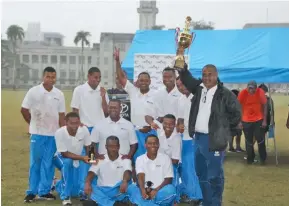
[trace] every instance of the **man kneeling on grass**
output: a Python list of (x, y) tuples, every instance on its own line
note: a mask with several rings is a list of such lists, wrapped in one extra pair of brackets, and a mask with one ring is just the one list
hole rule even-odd
[(80, 127), (80, 119), (78, 114), (74, 112), (71, 112), (66, 115), (66, 125), (56, 131), (55, 137), (56, 141), (57, 153), (54, 159), (54, 165), (60, 170), (62, 175), (62, 179), (56, 183), (56, 190), (60, 196), (63, 205), (72, 205), (70, 198), (75, 197), (80, 195), (80, 191), (83, 191), (84, 181), (79, 180), (80, 164), (79, 160), (88, 163), (89, 161), (89, 156), (81, 156), (82, 151), (84, 146), (86, 149), (86, 154), (88, 154), (89, 148), (91, 144), (90, 134), (86, 126)]
[(138, 186), (132, 185), (128, 188), (128, 192), (131, 202), (137, 205), (143, 206), (147, 206), (172, 205), (176, 197), (176, 188), (172, 185), (172, 181), (174, 176), (172, 162), (169, 156), (165, 154), (158, 152), (159, 148), (159, 141), (158, 137), (154, 135), (149, 135), (146, 139), (145, 145), (147, 150), (147, 153), (138, 157), (136, 161), (136, 170), (138, 181)]
[[(120, 145), (118, 137), (114, 136), (109, 136), (106, 140), (106, 145), (105, 145), (107, 152), (104, 159), (99, 161), (97, 164), (91, 166), (86, 180), (85, 187), (85, 192), (87, 195), (91, 195), (91, 201), (85, 201), (83, 205), (86, 206), (93, 206), (97, 205), (102, 206), (119, 206), (123, 205), (126, 200), (127, 196), (127, 189), (131, 182), (131, 170), (132, 172), (131, 160), (122, 158), (122, 155), (119, 154)], [(97, 185), (94, 179), (97, 175)]]

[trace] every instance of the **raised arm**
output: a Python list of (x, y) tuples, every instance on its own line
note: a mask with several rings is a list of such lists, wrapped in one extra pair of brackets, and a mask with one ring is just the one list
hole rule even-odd
[(189, 91), (193, 94), (195, 94), (199, 85), (203, 82), (199, 79), (194, 78), (190, 72), (189, 72), (187, 64), (185, 64), (185, 68), (181, 70), (178, 70), (179, 75), (182, 82)]
[(127, 78), (121, 67), (121, 65), (119, 57), (119, 49), (115, 48), (114, 53), (114, 57), (116, 64), (116, 70), (117, 76), (121, 85), (122, 85), (124, 88), (127, 82)]

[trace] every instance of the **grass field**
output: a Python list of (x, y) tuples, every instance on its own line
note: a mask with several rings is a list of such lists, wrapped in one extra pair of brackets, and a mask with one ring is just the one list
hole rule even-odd
[[(269, 140), (269, 157), (267, 166), (259, 166), (257, 165), (247, 166), (243, 159), (243, 154), (228, 154), (225, 163), (225, 183), (224, 200), (225, 206), (289, 206), (289, 131), (285, 126), (288, 110), (289, 96), (274, 96), (276, 116), (276, 138), (279, 155), (279, 166), (275, 167), (275, 160), (273, 151), (273, 141)], [(19, 206), (23, 205), (23, 200), (27, 186), (28, 181), (29, 149), (29, 137), (26, 135), (28, 128), (20, 113), (20, 106), (25, 93), (24, 91), (2, 91), (2, 175), (1, 179), (2, 187), (2, 206), (14, 205)], [(38, 202), (35, 204), (44, 205), (61, 205), (61, 202), (59, 200), (50, 202)], [(66, 92), (66, 104), (68, 109), (71, 98), (71, 92)]]

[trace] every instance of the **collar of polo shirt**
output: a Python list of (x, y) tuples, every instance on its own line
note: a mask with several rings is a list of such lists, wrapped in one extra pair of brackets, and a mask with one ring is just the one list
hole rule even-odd
[(54, 87), (55, 89), (54, 84), (51, 91), (47, 91), (44, 87), (43, 85), (44, 83), (43, 81), (40, 86), (41, 89), (46, 93), (54, 92), (54, 90), (55, 92)]
[(120, 118), (117, 122), (111, 121), (113, 120), (109, 117), (107, 117), (109, 123), (114, 123), (118, 124), (122, 123), (122, 119), (123, 120), (121, 116)]

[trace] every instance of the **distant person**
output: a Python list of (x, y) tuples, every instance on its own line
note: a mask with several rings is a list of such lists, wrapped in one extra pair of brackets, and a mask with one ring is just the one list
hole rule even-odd
[[(99, 160), (97, 164), (91, 166), (88, 175), (86, 179), (85, 190), (86, 194), (90, 195), (92, 201), (85, 201), (83, 206), (121, 206), (125, 205), (126, 201), (127, 193), (128, 188), (131, 183), (131, 177), (132, 171), (131, 160), (122, 157), (120, 153), (120, 141), (118, 137), (114, 136), (108, 136), (105, 141), (106, 154), (104, 160)], [(95, 176), (97, 176), (97, 182), (93, 181)]]
[(56, 151), (55, 139), (54, 136), (57, 129), (65, 125), (65, 101), (64, 94), (58, 89), (54, 87), (56, 80), (56, 70), (52, 67), (46, 67), (43, 72), (43, 82), (40, 84), (29, 89), (22, 103), (21, 113), (25, 121), (30, 125), (29, 132), (31, 134), (30, 141), (30, 158), (29, 181), (29, 188), (26, 193), (27, 195), (23, 201), (28, 203), (33, 201), (37, 194), (41, 199), (50, 200), (54, 200), (55, 196), (50, 193), (54, 175), (53, 157)]
[[(103, 119), (108, 116), (108, 106), (109, 98), (104, 88), (99, 85), (101, 81), (101, 72), (99, 68), (95, 67), (91, 67), (88, 71), (87, 78), (87, 82), (81, 85), (77, 86), (74, 90), (71, 102), (71, 107), (73, 111), (79, 113), (81, 123), (87, 127), (90, 133), (92, 130), (94, 125), (99, 121)], [(82, 200), (88, 198), (84, 194), (83, 190), (84, 186), (84, 182), (88, 172), (89, 164), (82, 161), (80, 164), (80, 174), (82, 177), (82, 192), (83, 196), (81, 198)], [(82, 155), (86, 155), (86, 150), (87, 149), (83, 148)]]
[(242, 90), (239, 94), (238, 99), (240, 102), (242, 109), (242, 125), (245, 137), (246, 141), (247, 163), (251, 164), (255, 161), (254, 142), (254, 137), (258, 144), (259, 155), (261, 164), (265, 164), (267, 156), (266, 148), (265, 143), (265, 136), (267, 125), (267, 118), (266, 120), (268, 110), (267, 107), (267, 99), (263, 90), (257, 87), (257, 83), (254, 81), (250, 81), (247, 86), (247, 88)]
[(267, 86), (264, 84), (260, 84), (259, 87), (261, 89), (264, 91), (267, 99), (267, 115), (266, 119), (267, 121), (267, 125), (265, 131), (266, 132), (270, 131), (269, 130), (269, 126), (271, 125), (274, 125), (275, 123), (275, 118), (274, 103), (273, 99), (268, 95), (269, 90)]
[[(122, 84), (122, 80), (119, 79), (118, 75), (117, 75), (115, 80), (116, 86), (116, 88), (112, 88), (107, 90), (108, 94), (112, 95), (115, 94), (128, 94), (125, 90)], [(127, 78), (127, 75), (125, 71), (122, 71), (124, 75), (125, 78)], [(118, 58), (119, 60), (119, 57)], [(119, 63), (120, 65), (120, 62)]]
[[(84, 162), (89, 165), (89, 147), (91, 144), (90, 134), (87, 127), (83, 126), (80, 126), (80, 119), (78, 114), (74, 112), (71, 112), (66, 115), (66, 125), (57, 130), (55, 134), (57, 153), (54, 162), (57, 168), (61, 169), (61, 180), (56, 183), (56, 190), (59, 195), (63, 205), (71, 205), (71, 197), (78, 197), (85, 188), (80, 188), (83, 184), (81, 179), (79, 179), (80, 175), (80, 162)], [(82, 155), (83, 146), (86, 151), (85, 155)]]
[[(229, 141), (229, 150), (227, 151), (232, 152), (246, 152), (241, 148), (241, 144), (242, 128), (241, 130), (238, 126), (236, 127), (231, 129), (231, 134), (232, 136), (230, 140)], [(239, 91), (235, 89), (231, 90), (236, 96), (237, 98), (239, 94)], [(234, 141), (234, 137), (236, 137), (236, 150), (233, 145)]]
[(189, 118), (189, 135), (195, 138), (195, 142), (197, 147), (196, 152), (196, 171), (199, 178), (203, 196), (203, 204), (206, 206), (221, 206), (224, 187), (224, 174), (223, 165), (225, 153), (231, 134), (230, 129), (235, 127), (241, 122), (241, 110), (240, 105), (235, 95), (218, 81), (218, 72), (216, 66), (211, 64), (205, 65), (202, 71), (202, 80), (198, 80), (192, 76), (188, 69), (188, 65), (185, 63), (185, 69), (178, 69), (178, 70), (181, 81), (190, 92), (194, 95), (191, 102), (191, 108)]

